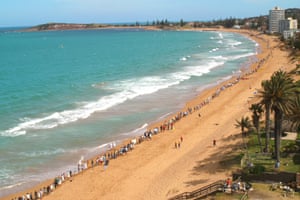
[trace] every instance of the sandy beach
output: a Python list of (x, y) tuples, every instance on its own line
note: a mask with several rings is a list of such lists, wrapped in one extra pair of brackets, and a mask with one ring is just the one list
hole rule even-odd
[[(124, 155), (110, 161), (106, 170), (101, 166), (95, 166), (67, 180), (49, 195), (45, 196), (43, 200), (69, 200), (122, 199), (167, 199), (183, 192), (191, 191), (219, 180), (224, 180), (231, 176), (232, 169), (221, 160), (226, 160), (228, 152), (241, 152), (242, 140), (240, 136), (240, 130), (235, 128), (235, 121), (243, 116), (252, 115), (248, 109), (253, 102), (257, 101), (255, 94), (261, 86), (261, 81), (268, 79), (277, 69), (289, 70), (295, 67), (295, 63), (289, 61), (288, 52), (281, 50), (279, 40), (272, 36), (260, 35), (256, 32), (247, 32), (243, 30), (234, 30), (251, 38), (260, 44), (261, 52), (257, 56), (260, 61), (264, 60), (257, 70), (258, 62), (253, 64), (248, 71), (256, 71), (243, 77), (235, 84), (236, 77), (217, 86), (206, 90), (200, 94), (195, 94), (195, 98), (188, 102), (182, 111), (186, 111), (190, 108), (194, 108), (209, 98), (224, 85), (228, 86), (220, 92), (220, 94), (199, 110), (193, 112), (175, 123), (173, 130), (168, 130), (153, 136), (151, 140), (147, 140), (135, 146), (133, 150)], [(9, 200), (27, 192), (27, 191), (1, 199)], [(184, 138), (179, 148), (175, 148), (175, 142), (179, 142), (181, 137)], [(164, 121), (151, 125), (151, 128), (158, 127), (165, 122)], [(40, 185), (28, 191), (30, 192), (39, 189)], [(213, 145), (213, 140), (216, 140), (216, 146)]]

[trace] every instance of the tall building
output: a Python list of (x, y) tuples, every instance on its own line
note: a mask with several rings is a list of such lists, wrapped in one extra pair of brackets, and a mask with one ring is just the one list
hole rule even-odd
[(293, 38), (295, 35), (297, 31), (298, 26), (298, 22), (297, 19), (288, 18), (287, 20), (281, 20), (280, 23), (280, 32), (283, 33), (283, 36), (285, 40), (291, 38)]
[(284, 20), (285, 18), (285, 10), (278, 7), (277, 7), (273, 8), (273, 9), (269, 11), (269, 32), (272, 33), (278, 33), (280, 31), (279, 28), (279, 22), (280, 20)]
[(280, 20), (279, 23), (279, 33), (283, 33), (284, 31), (291, 30), (296, 30), (298, 25), (297, 20), (298, 19), (287, 18), (289, 19)]
[(287, 30), (290, 30), (290, 20), (286, 19), (282, 20), (280, 20), (279, 23), (279, 31), (277, 32), (282, 33)]

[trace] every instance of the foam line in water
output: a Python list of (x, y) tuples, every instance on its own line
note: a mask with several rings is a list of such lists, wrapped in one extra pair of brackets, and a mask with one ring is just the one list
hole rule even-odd
[(18, 154), (24, 157), (36, 157), (47, 156), (59, 154), (69, 152), (74, 152), (77, 150), (71, 150), (67, 151), (64, 149), (59, 148), (59, 149), (46, 150), (42, 151), (26, 152), (21, 152)]
[(94, 150), (101, 149), (105, 148), (105, 147), (109, 146), (109, 143), (104, 143), (106, 144), (103, 144), (94, 148)]
[(228, 45), (233, 46), (238, 46), (242, 44), (242, 42), (238, 41), (230, 41), (232, 42), (228, 43)]
[(120, 134), (122, 135), (135, 135), (140, 134), (141, 135), (147, 130), (148, 124), (146, 123), (144, 124), (140, 127), (139, 127), (132, 131), (125, 133)]
[(142, 125), (142, 126), (138, 128), (131, 132), (136, 133), (137, 133), (141, 131), (142, 130), (146, 129), (148, 126), (148, 124), (146, 123)]
[(174, 113), (172, 112), (168, 112), (170, 113), (165, 114), (160, 117), (159, 116), (159, 120), (164, 119)]
[(2, 190), (12, 189), (10, 188), (18, 187), (26, 183), (27, 182), (21, 182), (17, 183), (10, 185), (5, 186), (0, 188), (0, 192)]
[(213, 59), (216, 60), (222, 60), (220, 61), (228, 60), (228, 58), (221, 55), (217, 56), (214, 56), (208, 57)]
[[(120, 104), (128, 100), (130, 100), (142, 95), (152, 94), (160, 90), (165, 89), (178, 84), (195, 76), (201, 76), (204, 74), (209, 73), (211, 69), (223, 65), (226, 61), (221, 57), (207, 59), (207, 60), (201, 64), (194, 66), (187, 66), (182, 68), (182, 70), (168, 74), (157, 76), (149, 76), (124, 80), (108, 84), (100, 84), (107, 89), (112, 89), (115, 93), (99, 98), (97, 101), (90, 102), (86, 102), (82, 104), (75, 104), (73, 109), (52, 113), (45, 117), (35, 118), (25, 118), (18, 124), (14, 127), (0, 132), (0, 136), (14, 137), (26, 134), (28, 130), (36, 130), (51, 129), (56, 127), (62, 125), (78, 121), (79, 120), (85, 119), (92, 115), (93, 113), (103, 111)], [(253, 53), (249, 53), (231, 57), (230, 59), (236, 59), (253, 55)], [(216, 52), (220, 48), (215, 48)]]
[(255, 55), (255, 53), (245, 53), (247, 54), (242, 54), (234, 56), (227, 57), (230, 59), (228, 60), (236, 60), (242, 58), (249, 57)]

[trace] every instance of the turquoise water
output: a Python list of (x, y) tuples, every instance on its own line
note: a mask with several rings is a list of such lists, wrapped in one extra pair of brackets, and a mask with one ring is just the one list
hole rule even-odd
[(209, 32), (147, 31), (136, 29), (109, 30), (65, 31), (35, 32), (10, 32), (0, 31), (0, 159), (0, 196), (59, 174), (64, 171), (76, 166), (78, 160), (83, 156), (87, 157), (106, 149), (105, 144), (113, 141), (117, 142), (132, 135), (142, 135), (149, 124), (181, 108), (186, 100), (190, 99), (208, 85), (216, 83), (238, 73), (240, 68), (248, 64), (257, 50), (257, 44), (243, 36), (231, 33)]

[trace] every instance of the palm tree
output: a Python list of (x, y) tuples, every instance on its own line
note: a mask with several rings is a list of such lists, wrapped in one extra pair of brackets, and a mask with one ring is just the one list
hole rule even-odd
[(239, 120), (236, 120), (236, 125), (235, 123), (236, 128), (241, 128), (241, 132), (243, 136), (247, 136), (246, 135), (245, 129), (249, 129), (253, 126), (251, 126), (251, 122), (248, 116), (244, 117), (244, 115), (239, 122)]
[(274, 118), (275, 126), (274, 132), (276, 145), (275, 143), (275, 153), (276, 159), (279, 163), (280, 161), (280, 152), (281, 140), (282, 124), (283, 120), (284, 112), (288, 111), (290, 106), (291, 106), (292, 100), (295, 96), (295, 89), (294, 85), (293, 80), (289, 74), (280, 70), (274, 73), (271, 78), (271, 81), (274, 85), (274, 96), (272, 106), (272, 111), (273, 109), (275, 114)]
[(249, 129), (253, 126), (251, 126), (251, 122), (248, 116), (244, 117), (244, 115), (239, 122), (239, 120), (236, 120), (236, 122), (235, 127), (237, 128), (241, 128), (241, 130), (243, 141), (245, 145), (245, 147), (247, 147), (244, 141), (244, 137), (246, 136), (246, 132), (245, 129)]
[(239, 120), (236, 120), (236, 122), (235, 127), (237, 128), (241, 128), (242, 138), (244, 145), (244, 146), (246, 150), (246, 155), (248, 161), (249, 159), (249, 155), (247, 145), (244, 138), (246, 135), (245, 129), (250, 129), (252, 127), (251, 124), (250, 120), (248, 116), (244, 117), (244, 115), (239, 122)]
[(261, 140), (260, 133), (260, 119), (263, 112), (263, 109), (261, 104), (252, 104), (250, 108), (248, 109), (251, 110), (253, 114), (252, 113), (252, 118), (253, 124), (256, 129), (258, 138), (259, 145), (260, 147), (260, 151), (263, 152)]
[(268, 80), (266, 80), (261, 83), (263, 90), (260, 90), (258, 94), (258, 95), (261, 99), (261, 104), (264, 105), (265, 109), (265, 132), (266, 136), (265, 143), (265, 152), (269, 152), (270, 134), (270, 124), (271, 106), (271, 101), (272, 95), (271, 90), (272, 92), (271, 86), (271, 82)]
[(287, 114), (287, 119), (292, 122), (292, 127), (296, 128), (297, 131), (299, 131), (300, 127), (300, 95), (298, 94), (293, 100), (291, 104), (291, 107)]
[(275, 130), (274, 128), (275, 144), (275, 156), (277, 161), (280, 162), (280, 152), (282, 125), (283, 117), (285, 112), (288, 111), (291, 104), (292, 100), (295, 96), (295, 89), (294, 85), (293, 80), (290, 75), (283, 71), (279, 70), (272, 75), (269, 83), (267, 87), (268, 91), (264, 91), (269, 94), (269, 100), (271, 107), (271, 108), (274, 112), (274, 122)]

